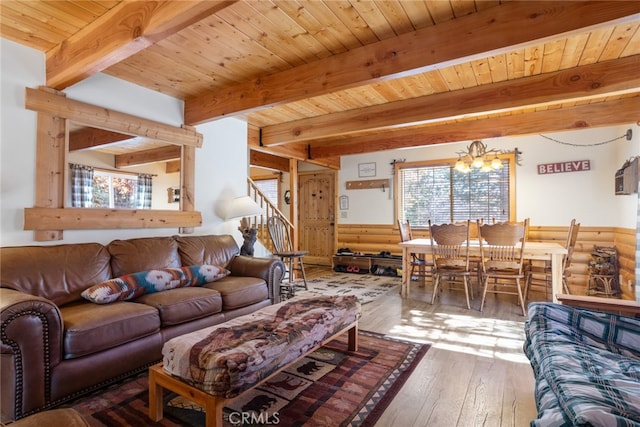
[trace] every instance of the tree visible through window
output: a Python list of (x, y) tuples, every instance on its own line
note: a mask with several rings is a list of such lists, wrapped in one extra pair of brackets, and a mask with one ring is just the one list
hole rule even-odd
[(460, 172), (454, 169), (453, 162), (442, 161), (435, 163), (398, 164), (397, 182), (398, 194), (398, 219), (409, 220), (412, 226), (427, 226), (430, 219), (432, 223), (444, 223), (478, 219), (502, 221), (511, 220), (514, 215), (512, 211), (514, 197), (513, 190), (513, 157), (502, 159), (504, 168), (487, 172), (475, 169), (468, 173)]
[(137, 182), (138, 180), (137, 176), (112, 173), (96, 170), (93, 179), (93, 208), (136, 209)]

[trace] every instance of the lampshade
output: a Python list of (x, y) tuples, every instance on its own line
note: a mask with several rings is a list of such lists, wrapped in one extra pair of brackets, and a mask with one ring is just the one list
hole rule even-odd
[(260, 215), (263, 213), (263, 209), (249, 196), (243, 196), (232, 199), (227, 209), (225, 220), (229, 220), (249, 216)]

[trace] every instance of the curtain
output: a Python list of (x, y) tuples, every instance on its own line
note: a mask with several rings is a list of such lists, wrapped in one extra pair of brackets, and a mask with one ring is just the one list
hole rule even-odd
[(72, 207), (76, 207), (91, 208), (93, 200), (93, 182), (94, 168), (87, 166), (75, 164), (70, 164), (71, 172), (71, 199)]
[(148, 174), (138, 174), (137, 195), (137, 209), (151, 209), (152, 199), (152, 175)]

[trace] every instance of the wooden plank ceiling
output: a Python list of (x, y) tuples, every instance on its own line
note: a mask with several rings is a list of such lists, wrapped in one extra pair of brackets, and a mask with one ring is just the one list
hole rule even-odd
[(1, 36), (46, 53), (47, 85), (60, 91), (98, 71), (185, 100), (185, 124), (192, 125), (230, 116), (242, 117), (251, 125), (250, 140), (253, 150), (335, 166), (338, 156), (403, 147), (631, 123), (640, 121), (640, 1), (561, 1), (398, 0), (376, 1), (341, 0), (203, 1), (1, 1)]

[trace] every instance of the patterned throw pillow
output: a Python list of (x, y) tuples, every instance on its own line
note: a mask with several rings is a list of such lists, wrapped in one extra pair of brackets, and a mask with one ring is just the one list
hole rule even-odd
[(207, 283), (213, 282), (229, 275), (230, 271), (222, 267), (211, 265), (195, 265), (183, 267), (144, 271), (125, 275), (96, 284), (85, 290), (81, 294), (85, 299), (98, 304), (105, 304), (117, 301), (134, 299), (148, 293), (158, 292), (181, 287), (190, 287), (201, 286)]

